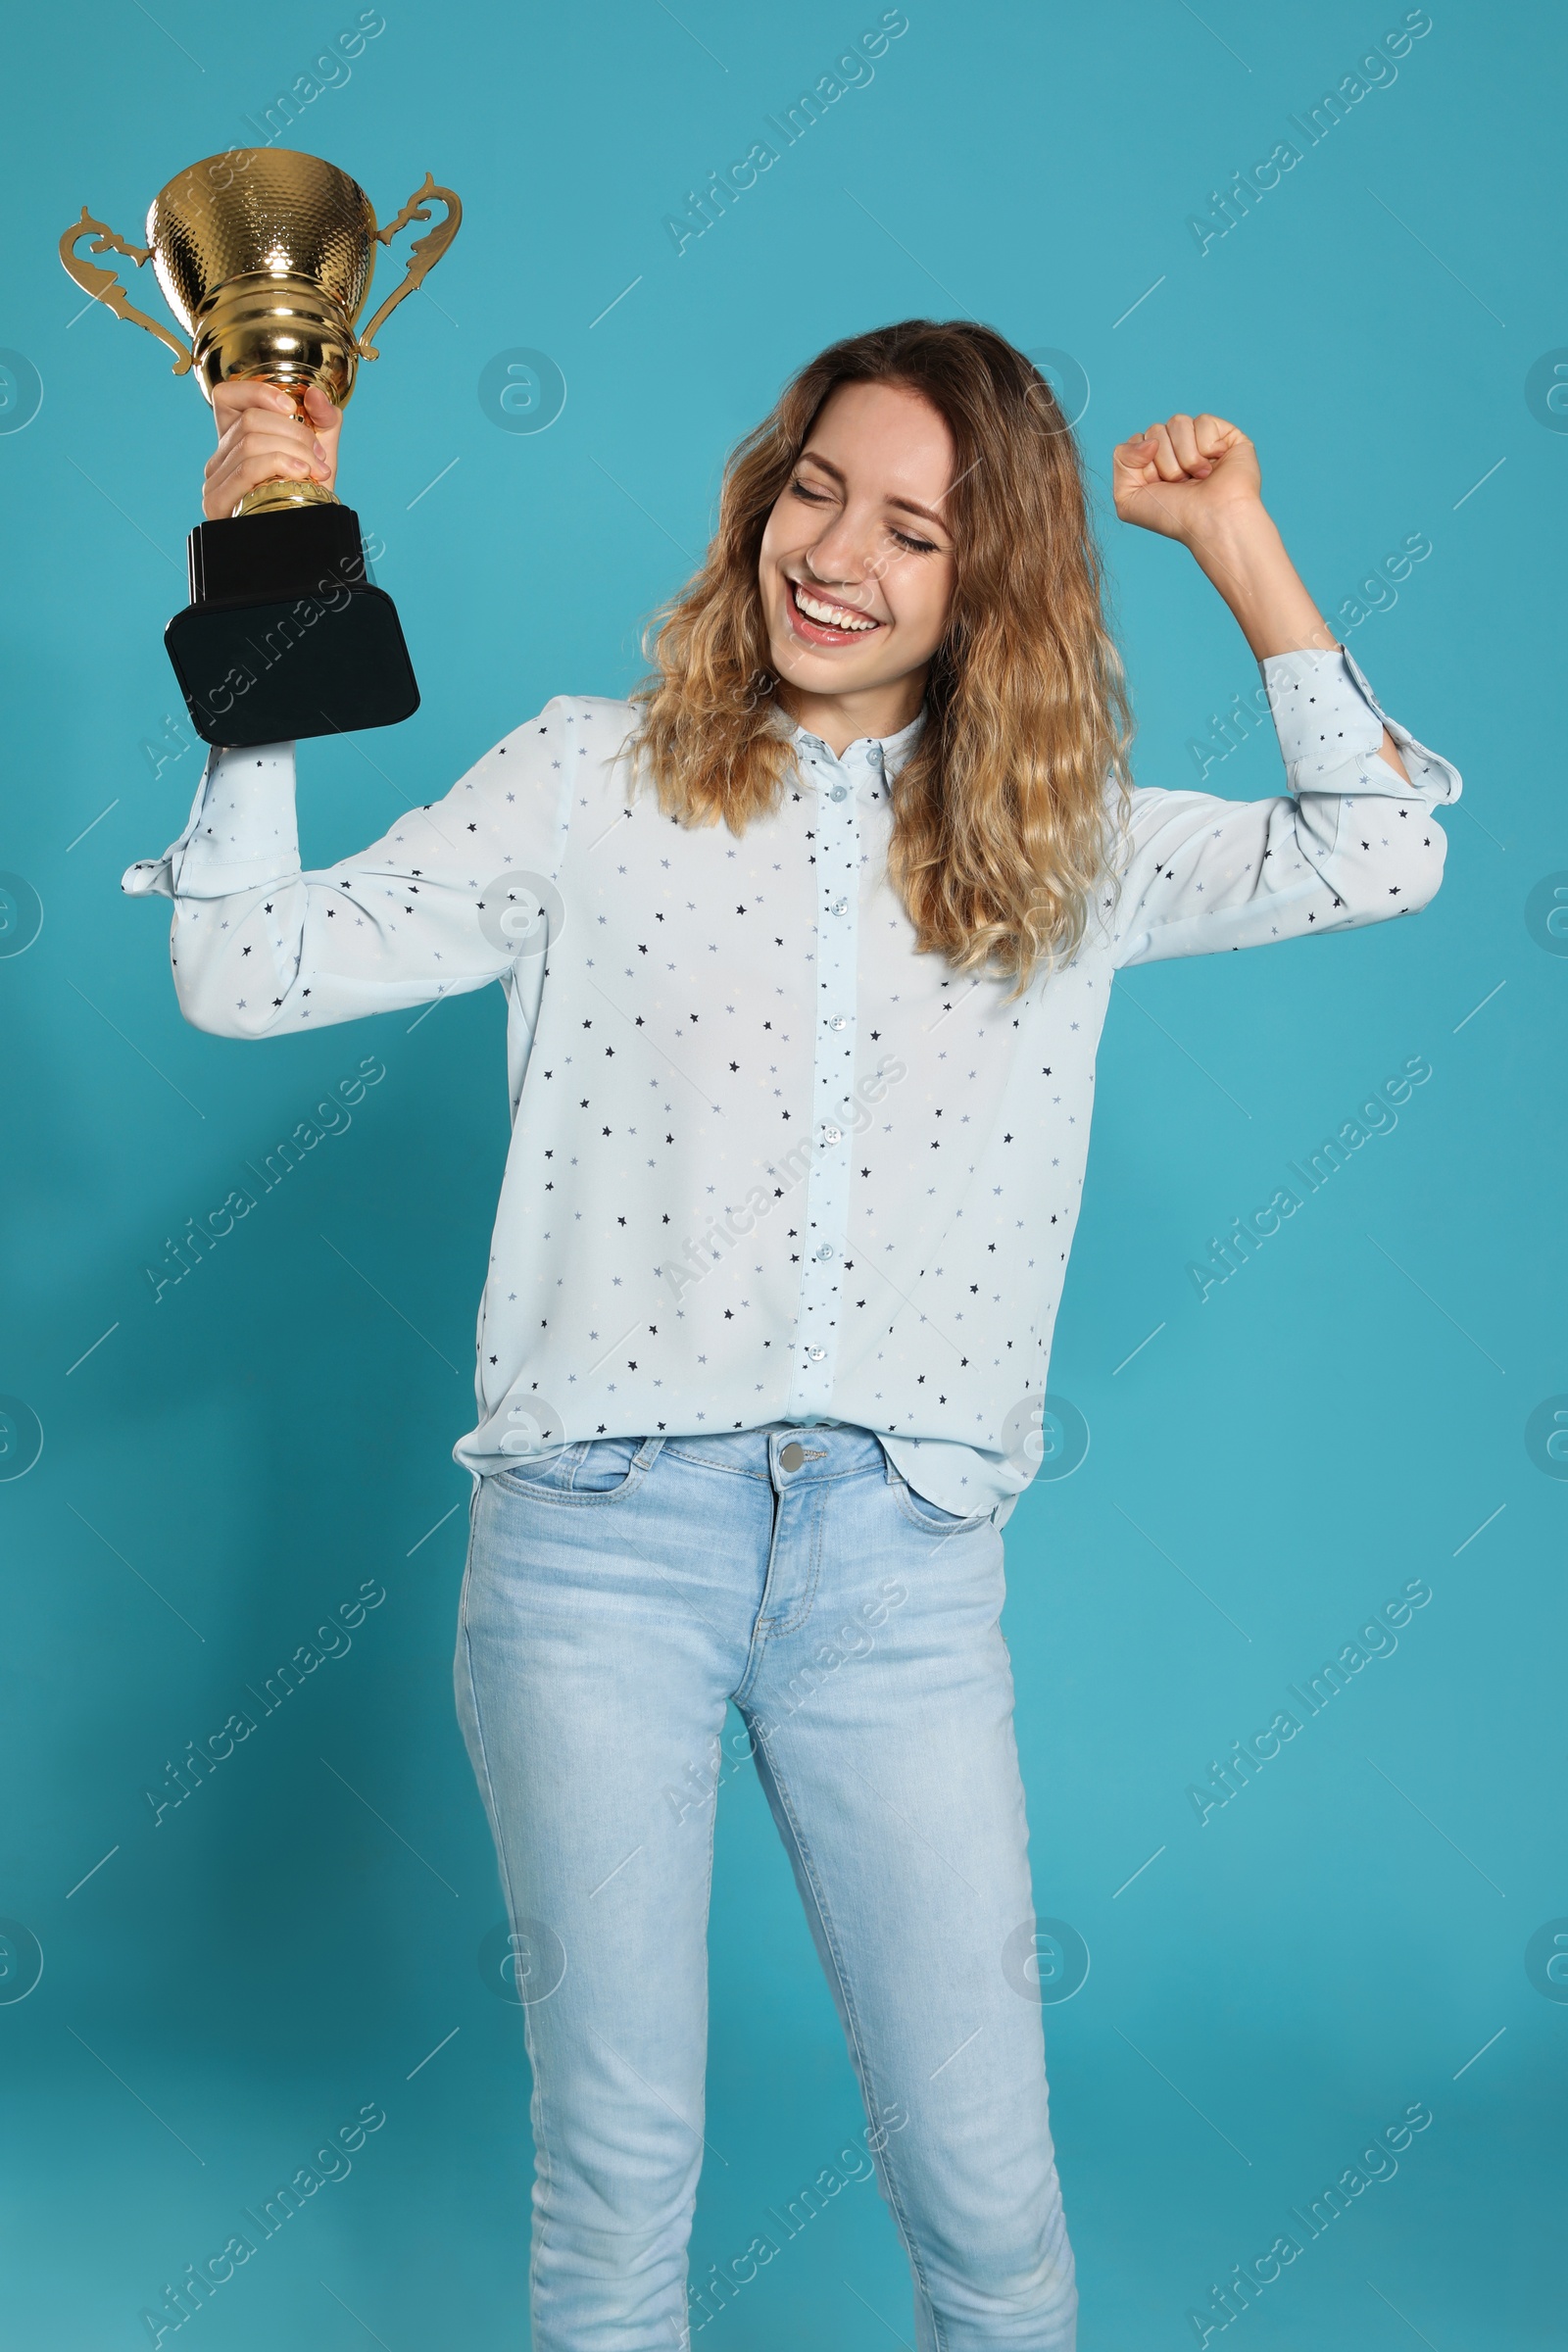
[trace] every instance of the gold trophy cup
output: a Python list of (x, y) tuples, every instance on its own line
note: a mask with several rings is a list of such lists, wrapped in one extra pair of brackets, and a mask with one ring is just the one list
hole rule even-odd
[[(461, 226), (461, 201), (429, 177), (383, 229), (364, 192), (346, 173), (313, 156), (269, 148), (234, 150), (194, 165), (160, 191), (148, 213), (145, 247), (131, 245), (87, 212), (60, 239), (61, 262), (83, 291), (163, 340), (175, 354), (174, 374), (193, 373), (210, 403), (215, 385), (232, 378), (259, 378), (280, 386), (298, 402), (315, 383), (341, 409), (351, 396), (360, 361), (378, 358), (374, 337), (385, 319), (441, 259)], [(166, 644), (197, 730), (208, 743), (237, 746), (396, 723), (417, 709), (419, 698), (394, 604), (368, 576), (358, 517), (321, 484), (280, 478), (247, 492), (229, 518), (200, 524), (189, 536), (190, 605), (167, 625)], [(376, 251), (412, 222), (430, 220), (432, 201), (445, 208), (438, 225), (414, 242), (406, 275), (362, 330), (356, 324), (369, 293)], [(76, 249), (90, 235), (89, 254), (120, 253), (144, 268), (148, 261), (189, 343), (131, 304), (118, 275)]]

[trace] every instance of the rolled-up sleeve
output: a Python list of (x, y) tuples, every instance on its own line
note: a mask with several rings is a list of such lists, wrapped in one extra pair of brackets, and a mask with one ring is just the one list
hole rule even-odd
[(408, 809), (382, 839), (328, 869), (302, 871), (296, 823), (294, 748), (290, 743), (213, 752), (186, 828), (162, 858), (139, 861), (122, 877), (125, 893), (172, 898), (171, 956), (180, 1008), (194, 1026), (222, 1036), (255, 1038), (417, 1004), (502, 977), (518, 956), (520, 935), (549, 917), (550, 889), (569, 824), (571, 756), (580, 756), (573, 706), (562, 699), (493, 748), (438, 802)]
[[(1265, 660), (1262, 667), (1286, 770), (1288, 795), (1241, 803), (1202, 793), (1139, 786), (1133, 793), (1117, 869), (1121, 883), (1109, 915), (1114, 962), (1120, 967), (1360, 926), (1424, 907), (1441, 883), (1447, 841), (1432, 811), (1458, 799), (1462, 783), (1457, 769), (1386, 713), (1348, 652), (1295, 651)], [(1408, 782), (1380, 756), (1384, 728), (1399, 748)]]

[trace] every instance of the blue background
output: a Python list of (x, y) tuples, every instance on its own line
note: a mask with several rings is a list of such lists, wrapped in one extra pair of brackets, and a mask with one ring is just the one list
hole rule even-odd
[[(1561, 1850), (1562, 1483), (1526, 1450), (1529, 1414), (1568, 1386), (1562, 1312), (1561, 956), (1525, 902), (1568, 858), (1557, 731), (1566, 436), (1524, 396), (1529, 368), (1568, 340), (1559, 171), (1565, 58), (1557, 10), (1435, 2), (1433, 29), (1231, 232), (1201, 255), (1186, 220), (1403, 17), (1398, 5), (908, 5), (908, 31), (715, 226), (678, 255), (662, 223), (880, 14), (852, 3), (408, 10), (389, 0), (384, 27), (287, 139), (348, 169), (387, 219), (428, 168), (461, 190), (466, 219), (450, 258), (391, 321), (348, 416), (341, 485), (384, 554), (425, 697), (410, 724), (302, 755), (306, 861), (347, 854), (558, 691), (620, 693), (639, 672), (638, 626), (701, 554), (726, 450), (826, 340), (899, 316), (967, 314), (1077, 359), (1093, 388), (1079, 433), (1102, 495), (1112, 442), (1170, 410), (1216, 407), (1258, 440), (1270, 505), (1328, 612), (1412, 532), (1433, 552), (1347, 639), (1389, 707), (1466, 772), (1441, 898), (1413, 924), (1135, 973), (1111, 1007), (1087, 1198), (1052, 1374), (1093, 1432), (1083, 1467), (1028, 1493), (1008, 1529), (1009, 1613), (1039, 1906), (1087, 1939), (1089, 1981), (1046, 2017), (1063, 2184), (1084, 2288), (1083, 2352), (1156, 2352), (1196, 2340), (1186, 2316), (1415, 2100), (1434, 2123), (1238, 2324), (1251, 2348), (1538, 2347), (1560, 2341), (1563, 2046), (1568, 2011), (1526, 1974), (1529, 1937), (1568, 1908)], [(138, 2316), (368, 2100), (387, 2125), (191, 2325), (209, 2352), (521, 2345), (529, 2145), (520, 2015), (481, 1983), (476, 1954), (501, 1900), (450, 1697), (473, 1318), (508, 1132), (500, 993), (249, 1050), (183, 1027), (168, 977), (164, 906), (122, 902), (119, 874), (181, 828), (200, 767), (159, 643), (182, 588), (211, 417), (154, 342), (82, 306), (53, 248), (84, 201), (131, 237), (167, 177), (233, 143), (357, 12), (280, 0), (264, 11), (94, 4), (8, 23), (5, 343), (42, 378), (37, 416), (0, 439), (7, 721), (1, 859), (42, 902), (42, 932), (0, 965), (8, 1188), (0, 1384), (43, 1424), (37, 1466), (3, 1485), (8, 1848), (0, 1909), (42, 1943), (42, 1981), (1, 2009), (15, 2342), (72, 2352), (150, 2341)], [(738, 1772), (720, 1795), (712, 1958), (711, 2111), (692, 2271), (726, 2262), (861, 2126), (848, 2059), (758, 1787)], [(1142, 781), (1197, 782), (1190, 743), (1256, 674), (1231, 619), (1185, 555), (1105, 519), (1139, 723)], [(705, 2333), (711, 2346), (856, 2352), (912, 2333), (903, 2255), (873, 2189), (852, 2184)], [(1184, 1267), (1415, 1054), (1433, 1077), (1243, 1272), (1200, 1304)], [(1185, 1791), (1414, 1576), (1431, 1602), (1241, 1796), (1200, 1825)], [(371, 1052), (387, 1076), (277, 1194), (156, 1305), (144, 1269)], [(143, 1793), (369, 1577), (387, 1592), (353, 1642), (157, 1828)], [(486, 363), (518, 346), (548, 353), (568, 390), (548, 431), (503, 431), (478, 399)], [(1234, 797), (1279, 790), (1278, 755), (1256, 735), (1207, 778)]]

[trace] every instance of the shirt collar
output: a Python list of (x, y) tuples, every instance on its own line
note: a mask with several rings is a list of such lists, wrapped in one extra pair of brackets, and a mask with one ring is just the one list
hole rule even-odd
[(913, 750), (924, 726), (926, 713), (923, 706), (912, 720), (887, 738), (857, 738), (846, 750), (841, 759), (832, 753), (821, 739), (797, 722), (787, 726), (788, 738), (798, 753), (808, 745), (826, 760), (841, 767), (860, 766), (869, 769), (875, 777), (891, 782)]

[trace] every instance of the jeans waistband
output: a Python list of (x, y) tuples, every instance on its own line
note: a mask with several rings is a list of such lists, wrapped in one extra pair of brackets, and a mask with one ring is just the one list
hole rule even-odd
[(841, 1478), (877, 1468), (892, 1482), (900, 1478), (877, 1434), (858, 1425), (835, 1422), (801, 1424), (779, 1421), (749, 1430), (706, 1434), (686, 1433), (665, 1435), (664, 1446), (672, 1451), (750, 1473), (780, 1487)]

